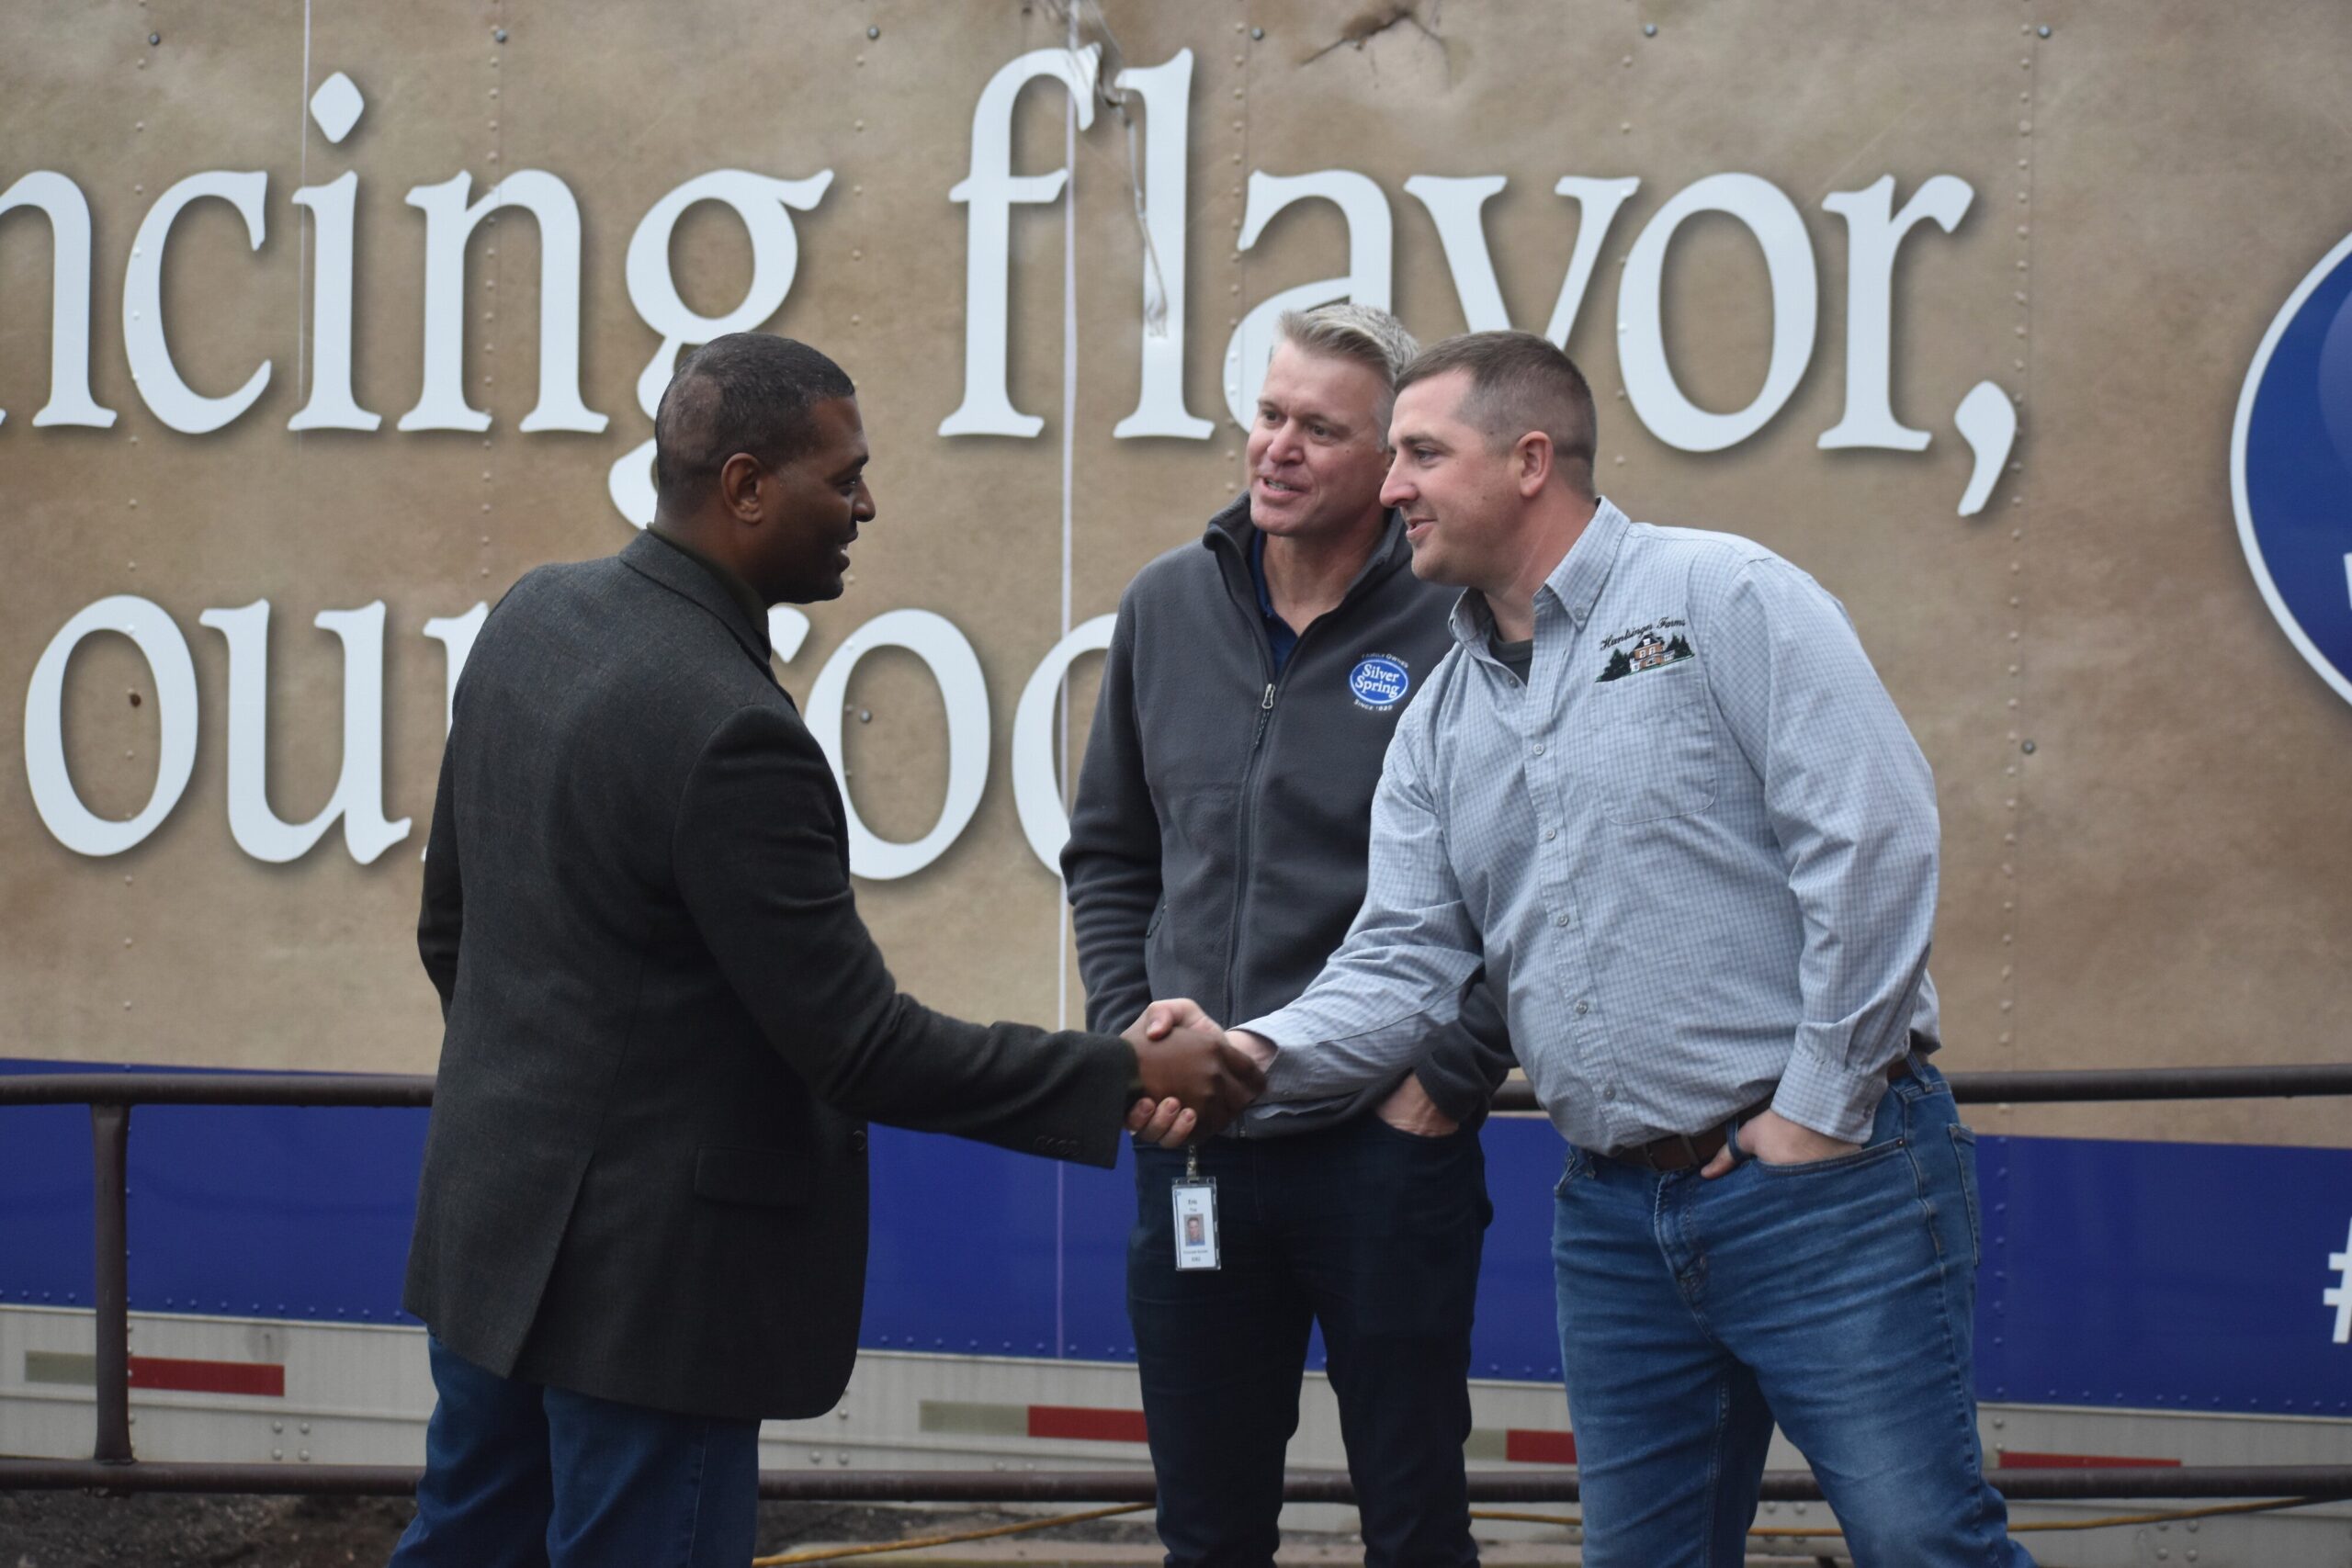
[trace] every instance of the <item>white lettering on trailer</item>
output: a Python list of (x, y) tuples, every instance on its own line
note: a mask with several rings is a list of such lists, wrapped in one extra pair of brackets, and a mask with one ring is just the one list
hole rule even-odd
[[(877, 880), (899, 879), (923, 869), (944, 853), (970, 821), (980, 803), (989, 759), (990, 721), (985, 682), (970, 642), (953, 624), (929, 610), (892, 610), (865, 624), (834, 651), (818, 676), (808, 701), (808, 725), (831, 762), (842, 792), (851, 844), (851, 868), (854, 874)], [(869, 652), (887, 646), (909, 649), (923, 661), (936, 682), (946, 712), (948, 782), (939, 818), (922, 839), (907, 843), (884, 840), (866, 828), (855, 807), (841, 744), (847, 683), (857, 661)]]
[(940, 435), (992, 434), (1035, 437), (1044, 429), (1043, 417), (1021, 413), (1011, 402), (1007, 381), (1012, 206), (1054, 202), (1069, 178), (1067, 166), (1040, 175), (1016, 176), (1011, 173), (1012, 110), (1024, 85), (1044, 76), (1061, 79), (1073, 97), (1080, 130), (1092, 126), (1100, 46), (1091, 43), (1079, 51), (1051, 48), (1025, 52), (998, 71), (984, 88), (974, 111), (969, 171), (949, 192), (949, 199), (967, 208), (966, 371), (963, 401), (937, 428)]
[(384, 603), (379, 600), (359, 609), (320, 612), (312, 624), (334, 634), (344, 646), (343, 758), (337, 785), (324, 807), (308, 823), (291, 824), (277, 817), (267, 801), (266, 769), (268, 600), (263, 599), (234, 610), (209, 609), (198, 622), (220, 633), (229, 645), (228, 815), (233, 839), (249, 856), (272, 864), (293, 861), (307, 852), (339, 816), (343, 819), (346, 847), (358, 863), (369, 863), (410, 831), (410, 818), (390, 822), (384, 818), (382, 725)]
[(1193, 66), (1193, 52), (1186, 48), (1159, 67), (1123, 69), (1114, 80), (1114, 88), (1136, 91), (1145, 104), (1145, 152), (1142, 161), (1141, 216), (1144, 245), (1143, 305), (1139, 392), (1136, 410), (1114, 428), (1114, 439), (1153, 436), (1206, 439), (1215, 432), (1213, 422), (1192, 415), (1184, 400), (1182, 379), (1185, 342), (1184, 306), (1188, 134), (1186, 121)]
[(518, 427), (522, 432), (567, 431), (597, 434), (607, 428), (607, 416), (586, 408), (579, 389), (579, 310), (582, 227), (577, 203), (564, 181), (542, 170), (523, 170), (506, 177), (469, 206), (471, 175), (462, 171), (436, 185), (413, 186), (405, 199), (426, 213), (423, 389), (417, 404), (399, 420), (398, 429), (484, 431), (492, 418), (465, 400), (462, 371), (467, 239), (482, 219), (506, 207), (525, 208), (537, 221), (540, 243), (539, 297), (540, 317), (538, 402)]
[[(1804, 379), (1815, 343), (1817, 270), (1803, 220), (1786, 194), (1755, 175), (1724, 172), (1698, 178), (1650, 218), (1628, 259), (1619, 299), (1620, 361), (1634, 413), (1656, 435), (1684, 451), (1721, 451), (1762, 431)], [(813, 209), (833, 174), (795, 181), (725, 168), (684, 182), (646, 212), (626, 254), (630, 303), (662, 344), (639, 378), (638, 404), (650, 418), (682, 347), (769, 321), (791, 287), (798, 251), (786, 209)], [(580, 383), (582, 215), (571, 188), (556, 174), (536, 168), (507, 175), (469, 204), (470, 173), (411, 187), (404, 199), (425, 214), (424, 356), (418, 401), (396, 423), (400, 431), (488, 429), (492, 416), (468, 402), (463, 383), (467, 243), (475, 228), (504, 207), (528, 210), (539, 227), (539, 396), (520, 431), (604, 433), (608, 418), (586, 405)], [(964, 389), (939, 434), (1037, 437), (1045, 422), (1014, 407), (1009, 383), (1011, 208), (1063, 198), (1069, 170), (1016, 176), (1011, 170), (1014, 100), (1031, 80), (1057, 77), (1072, 95), (1078, 127), (1091, 127), (1100, 47), (1030, 51), (996, 73), (976, 104), (968, 173), (948, 193), (967, 212)], [(1143, 234), (1140, 380), (1136, 409), (1114, 426), (1114, 438), (1206, 438), (1215, 427), (1184, 406), (1190, 51), (1152, 68), (1123, 68), (1112, 85), (1140, 98), (1146, 112), (1137, 207)], [(1665, 254), (1681, 221), (1711, 210), (1745, 223), (1763, 248), (1770, 285), (1771, 345), (1762, 386), (1745, 409), (1715, 414), (1689, 400), (1668, 367), (1659, 318)], [(1926, 220), (1953, 231), (1975, 194), (1964, 179), (1934, 175), (1895, 211), (1894, 175), (1823, 199), (1845, 221), (1849, 253), (1845, 410), (1817, 446), (1922, 451), (1929, 433), (1902, 423), (1892, 410), (1894, 265), (1905, 235)], [(1387, 307), (1394, 279), (1394, 222), (1381, 186), (1363, 172), (1334, 168), (1290, 176), (1252, 171), (1237, 250), (1250, 251), (1280, 211), (1303, 199), (1331, 200), (1347, 220), (1348, 271), (1277, 292), (1244, 315), (1225, 349), (1223, 383), (1228, 412), (1246, 426), (1280, 313), (1343, 299)], [(257, 251), (266, 236), (267, 175), (212, 169), (185, 177), (159, 197), (141, 221), (125, 270), (125, 350), (141, 398), (164, 425), (191, 435), (219, 431), (250, 410), (270, 380), (266, 358), (235, 392), (211, 397), (188, 387), (173, 362), (160, 313), (163, 256), (175, 218), (191, 201), (216, 197), (235, 206)], [(311, 215), (320, 267), (311, 288), (308, 400), (287, 428), (376, 431), (382, 423), (352, 388), (357, 173), (291, 193)], [(95, 403), (88, 384), (92, 219), (83, 191), (63, 174), (40, 169), (0, 191), (0, 213), (38, 207), (51, 222), (51, 397), (32, 423), (112, 427), (116, 413)], [(1510, 324), (1484, 227), (1486, 208), (1507, 176), (1412, 175), (1403, 186), (1430, 215), (1466, 323), (1480, 331)], [(682, 212), (701, 199), (734, 206), (752, 238), (754, 279), (734, 310), (707, 318), (684, 306), (671, 275), (667, 242)], [(1580, 209), (1575, 245), (1544, 335), (1566, 347), (1610, 230), (1640, 180), (1566, 175), (1553, 187)], [(1990, 419), (1983, 394), (2006, 395), (1989, 380), (1971, 388), (1959, 427), (1977, 454), (1963, 515), (1978, 511), (2014, 440), (2014, 422)], [(649, 440), (614, 463), (607, 484), (617, 512), (639, 527), (652, 515)]]
[(161, 284), (164, 255), (174, 223), (187, 205), (212, 197), (232, 203), (244, 221), (251, 247), (258, 252), (266, 236), (266, 175), (263, 172), (207, 171), (180, 180), (159, 197), (138, 229), (126, 273), (122, 306), (124, 343), (134, 382), (149, 409), (167, 426), (185, 434), (206, 434), (225, 426), (250, 407), (268, 384), (273, 363), (266, 358), (237, 391), (222, 397), (201, 396), (186, 383), (172, 359), (162, 318)]
[[(961, 836), (984, 798), (991, 730), (990, 704), (978, 656), (962, 630), (933, 612), (901, 608), (868, 620), (835, 649), (817, 676), (808, 705), (808, 724), (835, 771), (849, 815), (854, 873), (877, 881), (906, 877), (929, 866)], [(146, 839), (179, 802), (193, 772), (199, 703), (188, 645), (167, 612), (145, 599), (118, 595), (87, 606), (58, 630), (37, 664), (25, 698), (27, 779), (43, 825), (66, 848), (93, 857), (118, 854)], [(269, 672), (266, 599), (236, 609), (205, 609), (198, 621), (221, 634), (228, 651), (227, 808), (233, 840), (251, 858), (276, 864), (300, 858), (342, 818), (346, 848), (358, 863), (369, 863), (410, 832), (411, 819), (387, 820), (383, 799), (383, 603), (317, 615), (313, 623), (345, 645), (343, 761), (335, 790), (324, 807), (307, 823), (285, 822), (269, 807), (266, 773)], [(842, 759), (842, 716), (850, 677), (865, 654), (887, 646), (906, 649), (923, 661), (938, 685), (947, 721), (948, 781), (939, 817), (922, 839), (901, 843), (875, 835), (857, 816)], [(84, 806), (72, 782), (63, 737), (63, 686), (68, 661), (85, 637), (106, 630), (130, 637), (155, 672), (163, 755), (149, 804), (127, 822), (101, 818)], [(1024, 684), (1016, 713), (1010, 765), (1023, 831), (1042, 865), (1055, 874), (1069, 825), (1057, 776), (1052, 714), (1058, 684), (1079, 659), (1107, 648), (1114, 617), (1105, 615), (1080, 626), (1048, 652)], [(445, 648), (445, 729), (452, 722), (456, 687), (489, 608), (480, 602), (459, 615), (427, 618), (421, 632)], [(811, 622), (798, 608), (777, 604), (767, 616), (775, 658), (788, 664), (803, 648)]]
[(2334, 1342), (2339, 1344), (2352, 1343), (2352, 1226), (2348, 1226), (2345, 1251), (2329, 1254), (2327, 1267), (2338, 1275), (2337, 1283), (2323, 1292), (2323, 1303), (2336, 1308), (2333, 1335)]
[[(121, 853), (145, 840), (168, 816), (190, 782), (196, 751), (198, 690), (188, 644), (163, 608), (143, 598), (120, 594), (99, 601), (73, 616), (51, 639), (37, 663), (28, 691), (23, 731), (28, 783), (40, 820), (60, 843), (78, 853), (98, 858)], [(73, 652), (86, 637), (104, 630), (129, 637), (145, 658), (153, 674), (162, 739), (156, 778), (145, 807), (127, 821), (100, 818), (84, 804), (73, 784), (64, 750), (62, 701), (64, 675)]]
[(51, 267), (52, 321), (51, 400), (32, 419), (36, 427), (62, 424), (110, 428), (118, 418), (116, 412), (96, 404), (89, 385), (89, 346), (92, 267), (92, 225), (86, 199), (73, 181), (51, 170), (28, 173), (0, 193), (0, 215), (25, 206), (40, 209), (50, 220), (52, 237)]
[(1392, 304), (1393, 225), (1387, 204), (1377, 185), (1364, 175), (1343, 169), (1329, 169), (1295, 176), (1274, 176), (1257, 170), (1250, 176), (1243, 225), (1235, 247), (1250, 251), (1276, 215), (1295, 202), (1311, 199), (1329, 200), (1343, 213), (1348, 239), (1349, 269), (1345, 275), (1295, 286), (1266, 299), (1246, 313), (1229, 339), (1224, 361), (1224, 383), (1227, 410), (1236, 424), (1246, 430), (1253, 423), (1260, 389), (1274, 345), (1280, 315), (1345, 299), (1385, 310)]

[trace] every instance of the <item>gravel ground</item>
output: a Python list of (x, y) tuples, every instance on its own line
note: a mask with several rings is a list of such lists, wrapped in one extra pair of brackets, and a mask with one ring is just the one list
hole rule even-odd
[[(330, 1568), (384, 1563), (413, 1510), (407, 1499), (218, 1497), (148, 1495), (113, 1498), (70, 1493), (0, 1493), (0, 1568)], [(1024, 1516), (996, 1510), (946, 1511), (838, 1505), (772, 1503), (762, 1505), (757, 1550), (775, 1553), (807, 1542), (886, 1540), (1011, 1522)], [(1153, 1540), (1148, 1525), (1114, 1519), (1060, 1528), (1046, 1540), (1145, 1546)]]
[[(406, 1498), (207, 1497), (153, 1495), (111, 1498), (75, 1493), (0, 1493), (0, 1568), (346, 1568), (352, 1564), (382, 1565), (412, 1514)], [(896, 1540), (1014, 1522), (1035, 1515), (991, 1508), (956, 1509), (803, 1503), (762, 1504), (756, 1550), (767, 1555), (810, 1544)], [(897, 1561), (929, 1568), (1050, 1568), (1058, 1562), (1090, 1568), (1155, 1568), (1160, 1556), (1149, 1524), (1115, 1518), (1060, 1527), (1050, 1532), (937, 1551)], [(1355, 1536), (1286, 1533), (1281, 1561), (1306, 1568), (1342, 1568), (1362, 1559)], [(1492, 1568), (1575, 1564), (1581, 1557), (1572, 1545), (1557, 1540), (1487, 1543), (1481, 1553)], [(1787, 1547), (1749, 1556), (1750, 1568), (1850, 1568), (1845, 1560)], [(876, 1568), (895, 1560), (877, 1556)]]

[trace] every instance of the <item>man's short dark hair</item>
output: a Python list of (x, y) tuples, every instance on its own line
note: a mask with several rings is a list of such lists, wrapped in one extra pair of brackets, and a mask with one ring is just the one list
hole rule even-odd
[(662, 502), (680, 511), (700, 504), (711, 491), (727, 459), (742, 452), (773, 468), (808, 452), (817, 439), (808, 411), (817, 403), (854, 395), (854, 385), (841, 367), (821, 352), (795, 340), (764, 333), (739, 333), (717, 338), (682, 357), (662, 398), (655, 418), (655, 485)]
[(1416, 382), (1458, 371), (1467, 371), (1471, 386), (1460, 415), (1485, 434), (1493, 450), (1505, 450), (1532, 430), (1548, 436), (1564, 478), (1580, 495), (1592, 496), (1597, 437), (1596, 412), (1588, 381), (1562, 349), (1539, 335), (1519, 332), (1491, 331), (1457, 335), (1442, 341), (1419, 354), (1396, 379), (1399, 394)]

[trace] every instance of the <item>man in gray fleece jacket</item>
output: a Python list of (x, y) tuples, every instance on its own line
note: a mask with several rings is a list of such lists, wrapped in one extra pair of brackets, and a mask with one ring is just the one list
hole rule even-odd
[[(1342, 940), (1363, 896), (1371, 801), (1396, 719), (1449, 647), (1452, 592), (1415, 578), (1399, 521), (1379, 503), (1393, 383), (1416, 345), (1387, 312), (1347, 304), (1284, 317), (1248, 444), (1249, 494), (1213, 518), (1201, 542), (1169, 552), (1139, 573), (1120, 605), (1063, 857), (1092, 1027), (1125, 1027), (1156, 997), (1192, 996), (1217, 1018), (1256, 1016), (1295, 998)], [(1464, 1483), (1470, 1331), (1487, 1203), (1477, 1128), (1512, 1059), (1498, 1010), (1474, 977), (1461, 1014), (1410, 1075), (1330, 1100), (1252, 1107), (1227, 1134), (1186, 1150), (1137, 1146), (1138, 1219), (1131, 1239), (1127, 1289), (1170, 1564), (1268, 1564), (1275, 1552), (1283, 1467), (1313, 1323), (1321, 1325), (1371, 1565), (1475, 1563)], [(1193, 1173), (1214, 1181), (1214, 1269), (1191, 1245), (1181, 1269), (1175, 1200)]]

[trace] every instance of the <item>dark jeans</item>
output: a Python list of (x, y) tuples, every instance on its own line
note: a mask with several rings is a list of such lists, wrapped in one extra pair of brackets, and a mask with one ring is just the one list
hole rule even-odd
[(1980, 1245), (1973, 1134), (1958, 1119), (1950, 1089), (1932, 1066), (1920, 1064), (1888, 1089), (1862, 1150), (1822, 1162), (1769, 1167), (1750, 1157), (1713, 1181), (1689, 1170), (1667, 1175), (1571, 1148), (1557, 1193), (1555, 1257), (1566, 1392), (1577, 1442), (1589, 1568), (1738, 1568), (1775, 1418), (1811, 1464), (1860, 1568), (2030, 1568), (2030, 1559), (2007, 1537), (2004, 1500), (1984, 1480), (1972, 1372), (1974, 1279)]
[(390, 1557), (390, 1568), (741, 1568), (755, 1551), (758, 1423), (675, 1415), (500, 1377), (453, 1354), (435, 1338), (428, 1342), (438, 1399), (428, 1427), (426, 1472), (417, 1493), (417, 1514)]
[(1398, 1132), (1367, 1114), (1340, 1126), (1288, 1138), (1214, 1138), (1199, 1147), (1201, 1173), (1216, 1179), (1223, 1267), (1215, 1272), (1176, 1272), (1170, 1184), (1185, 1168), (1183, 1150), (1137, 1147), (1138, 1222), (1130, 1238), (1128, 1295), (1159, 1493), (1158, 1528), (1170, 1567), (1271, 1564), (1276, 1551), (1285, 1445), (1295, 1429), (1311, 1321), (1320, 1321), (1360, 1514), (1367, 1565), (1475, 1564), (1464, 1478), (1464, 1449), (1472, 1424), (1466, 1381), (1482, 1235), (1491, 1216), (1476, 1132), (1430, 1139)]

